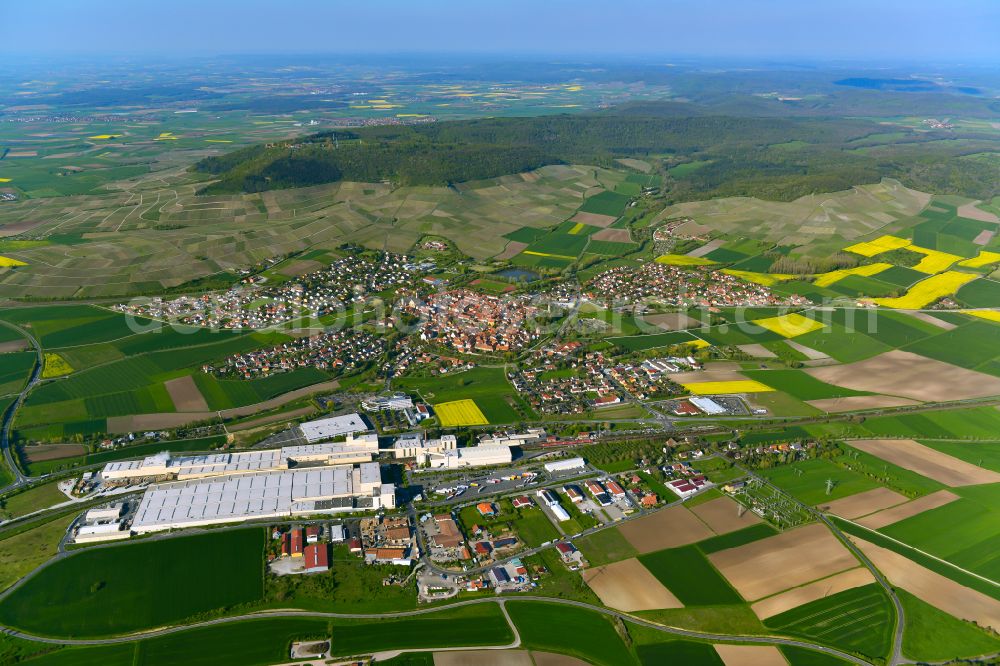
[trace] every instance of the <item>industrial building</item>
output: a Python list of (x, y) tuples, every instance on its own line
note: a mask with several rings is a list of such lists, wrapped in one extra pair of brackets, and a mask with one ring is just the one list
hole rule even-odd
[(346, 465), (281, 470), (157, 484), (147, 489), (141, 501), (132, 524), (132, 532), (141, 533), (255, 519), (387, 509), (395, 508), (395, 489), (393, 485), (382, 483), (379, 463), (366, 462), (359, 465)]
[(551, 462), (545, 464), (544, 467), (547, 472), (559, 472), (568, 471), (585, 468), (586, 463), (584, 459), (579, 457), (570, 458)]
[(417, 458), (424, 454), (440, 453), (457, 449), (457, 438), (453, 435), (445, 435), (438, 439), (425, 439), (421, 433), (412, 433), (399, 437), (394, 441), (392, 450), (394, 458), (398, 459), (405, 458)]
[(121, 539), (129, 537), (131, 532), (123, 529), (122, 516), (126, 508), (124, 503), (119, 502), (103, 507), (96, 507), (88, 510), (84, 516), (82, 523), (77, 529), (73, 539), (75, 543), (85, 543)]
[(432, 468), (456, 468), (506, 464), (510, 464), (514, 458), (510, 446), (477, 446), (447, 450), (439, 452), (422, 452), (417, 458), (417, 462), (422, 464), (426, 463)]
[(359, 413), (331, 417), (307, 422), (300, 424), (299, 429), (308, 443), (313, 443), (355, 433), (368, 431), (369, 427)]
[(345, 442), (290, 446), (279, 449), (246, 451), (192, 456), (172, 457), (169, 452), (165, 451), (138, 461), (109, 462), (102, 470), (101, 475), (105, 482), (136, 481), (145, 479), (154, 480), (185, 480), (284, 470), (308, 466), (357, 464), (370, 461), (378, 451), (378, 439), (376, 434), (368, 434), (358, 437), (350, 435)]
[(522, 447), (531, 444), (536, 444), (543, 441), (547, 438), (547, 434), (545, 430), (540, 428), (530, 428), (524, 433), (497, 433), (490, 435), (481, 436), (479, 442), (479, 446), (496, 446), (501, 445)]

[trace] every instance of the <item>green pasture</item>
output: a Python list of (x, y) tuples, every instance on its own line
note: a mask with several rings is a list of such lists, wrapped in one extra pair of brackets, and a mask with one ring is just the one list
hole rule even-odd
[(577, 657), (598, 666), (621, 666), (635, 663), (635, 658), (619, 636), (612, 622), (606, 617), (598, 613), (581, 608), (551, 604), (516, 601), (508, 601), (507, 609), (521, 636), (522, 647), (533, 650), (554, 652)]

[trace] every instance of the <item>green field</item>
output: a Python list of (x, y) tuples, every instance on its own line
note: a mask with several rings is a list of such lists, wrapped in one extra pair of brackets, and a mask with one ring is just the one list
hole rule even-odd
[(841, 666), (851, 663), (835, 657), (811, 650), (794, 646), (780, 646), (780, 650), (788, 662), (790, 666)]
[(0, 590), (7, 589), (22, 577), (56, 555), (58, 545), (76, 515), (60, 517), (19, 532), (4, 535), (0, 540)]
[(192, 616), (259, 600), (262, 594), (263, 566), (263, 529), (251, 528), (81, 551), (56, 562), (18, 588), (0, 604), (0, 622), (35, 633), (60, 636), (96, 636), (135, 631), (180, 621)]
[(686, 606), (736, 604), (743, 602), (740, 596), (711, 564), (697, 547), (693, 545), (659, 551), (639, 556), (640, 562)]
[(743, 372), (748, 378), (756, 380), (779, 391), (787, 392), (799, 400), (813, 400), (861, 395), (866, 395), (866, 393), (832, 385), (820, 381), (800, 370), (792, 369), (773, 369), (769, 370), (748, 370)]
[(717, 536), (698, 542), (697, 546), (705, 555), (747, 544), (776, 535), (778, 531), (764, 522), (729, 533)]
[(1000, 484), (952, 489), (960, 495), (960, 499), (885, 527), (880, 530), (884, 534), (995, 581), (1000, 581)]
[(1000, 652), (1000, 639), (971, 623), (954, 617), (921, 600), (903, 589), (897, 589), (897, 594), (904, 608), (905, 622), (903, 638), (903, 654), (911, 659), (923, 661), (941, 661), (985, 655)]
[(918, 439), (922, 438), (943, 439), (977, 439), (988, 440), (995, 439), (996, 433), (1000, 431), (1000, 411), (989, 406), (963, 409), (933, 411), (917, 414), (906, 414), (895, 416), (872, 417), (865, 420), (863, 427), (875, 436), (897, 436)]
[(552, 604), (511, 601), (507, 604), (508, 611), (521, 636), (523, 647), (534, 650), (554, 652), (575, 656), (598, 666), (621, 666), (635, 663), (635, 658), (620, 638), (611, 621), (598, 613), (580, 608)]
[[(762, 475), (784, 491), (808, 505), (816, 505), (879, 487), (878, 483), (862, 475), (843, 468), (826, 459), (815, 458), (760, 471)], [(829, 495), (826, 491), (826, 482), (829, 478), (836, 482)]]
[(696, 666), (724, 666), (724, 662), (711, 644), (689, 641), (676, 640), (659, 643), (651, 643), (638, 646), (636, 652), (641, 666), (658, 666), (662, 664), (682, 664)]
[(38, 485), (18, 493), (4, 496), (0, 499), (0, 516), (10, 518), (22, 516), (61, 503), (69, 501), (68, 497), (57, 488), (57, 482), (51, 482)]
[(574, 543), (583, 553), (592, 566), (599, 566), (636, 556), (638, 552), (634, 548), (617, 529), (605, 529), (575, 540)]
[(580, 207), (580, 211), (618, 217), (622, 215), (629, 200), (629, 196), (614, 192), (606, 191), (600, 193), (585, 200), (584, 204)]
[(425, 400), (434, 403), (465, 399), (473, 399), (490, 423), (499, 424), (516, 422), (519, 417), (509, 401), (514, 401), (515, 397), (514, 389), (507, 380), (502, 368), (478, 367), (470, 370), (443, 376), (429, 377), (404, 377), (394, 381), (394, 387), (404, 391), (419, 392)]
[(36, 362), (37, 356), (33, 351), (0, 353), (0, 396), (20, 393), (24, 387)]
[(783, 633), (811, 639), (849, 651), (857, 652), (872, 658), (882, 658), (890, 651), (894, 622), (894, 615), (890, 600), (878, 584), (873, 584), (847, 590), (809, 603), (764, 620), (765, 625)]
[(1000, 442), (975, 442), (975, 443), (923, 440), (919, 442), (928, 447), (978, 466), (995, 471), (1000, 472)]

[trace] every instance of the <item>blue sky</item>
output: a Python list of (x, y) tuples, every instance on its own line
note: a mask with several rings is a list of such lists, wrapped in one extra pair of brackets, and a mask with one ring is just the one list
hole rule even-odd
[(470, 52), (589, 55), (628, 54), (802, 59), (902, 60), (1000, 63), (1000, 0), (545, 0), (404, 0), (3, 0), (1, 52), (8, 54), (89, 54), (106, 53), (167, 55), (240, 53)]

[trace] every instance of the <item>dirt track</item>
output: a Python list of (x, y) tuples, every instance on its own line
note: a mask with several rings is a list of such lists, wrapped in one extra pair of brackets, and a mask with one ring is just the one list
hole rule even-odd
[(850, 445), (899, 466), (939, 482), (950, 487), (957, 487), (1000, 482), (1000, 474), (980, 467), (937, 451), (911, 440), (873, 440), (853, 440)]
[(721, 551), (707, 556), (745, 599), (753, 601), (857, 566), (858, 562), (848, 550), (821, 524), (812, 524), (739, 547)]
[(599, 567), (587, 569), (583, 572), (583, 578), (606, 606), (627, 612), (684, 607), (679, 600), (635, 558), (626, 560)]
[(857, 538), (850, 537), (862, 551), (893, 585), (901, 587), (926, 602), (952, 615), (996, 630), (1000, 629), (1000, 602), (975, 590), (961, 585), (941, 575), (931, 571), (894, 552)]
[(878, 529), (924, 512), (947, 504), (957, 499), (957, 495), (948, 491), (942, 490), (895, 507), (886, 509), (864, 517), (855, 521), (871, 529)]

